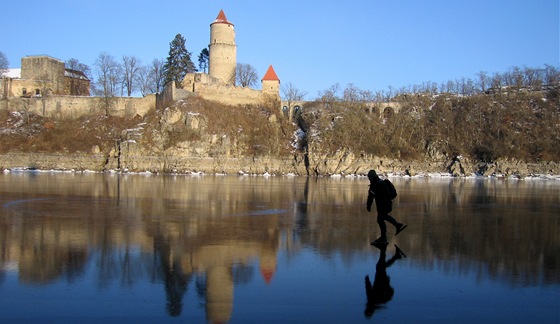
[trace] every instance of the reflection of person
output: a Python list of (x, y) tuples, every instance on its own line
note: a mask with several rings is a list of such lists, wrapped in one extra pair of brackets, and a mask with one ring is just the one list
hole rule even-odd
[(370, 181), (370, 185), (369, 187), (366, 208), (370, 212), (373, 201), (375, 199), (378, 216), (377, 214), (377, 221), (382, 235), (379, 238), (372, 242), (372, 244), (387, 244), (386, 228), (385, 221), (391, 223), (396, 229), (396, 235), (397, 235), (408, 226), (407, 225), (397, 222), (397, 220), (389, 214), (392, 210), (392, 201), (389, 196), (389, 193), (384, 183), (378, 176), (374, 170), (370, 170), (368, 173), (368, 177)]
[(390, 259), (386, 261), (386, 253), (387, 245), (379, 245), (380, 253), (379, 259), (376, 265), (376, 271), (373, 284), (372, 284), (368, 275), (365, 278), (365, 287), (367, 299), (366, 309), (364, 313), (367, 318), (371, 317), (375, 311), (391, 300), (394, 294), (394, 290), (390, 284), (390, 279), (387, 273), (386, 269), (392, 265), (396, 260), (407, 257), (395, 244), (396, 251), (394, 256)]

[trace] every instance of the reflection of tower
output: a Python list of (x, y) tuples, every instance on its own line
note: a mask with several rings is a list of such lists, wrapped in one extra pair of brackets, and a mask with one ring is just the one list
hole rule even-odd
[(235, 83), (236, 57), (236, 50), (234, 25), (228, 21), (222, 9), (210, 27), (209, 61), (209, 75), (222, 81), (227, 84), (234, 85)]
[(272, 249), (263, 249), (261, 253), (260, 260), (260, 272), (264, 279), (266, 284), (270, 283), (276, 271), (277, 263), (277, 258), (276, 251)]
[(233, 306), (233, 292), (234, 286), (230, 268), (218, 265), (210, 268), (207, 272), (207, 285), (206, 289), (207, 293), (206, 307), (207, 317), (208, 321), (212, 323), (224, 323), (229, 321)]

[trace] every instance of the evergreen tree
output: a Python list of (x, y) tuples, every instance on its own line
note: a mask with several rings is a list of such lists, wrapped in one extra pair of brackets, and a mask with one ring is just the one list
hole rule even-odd
[(198, 57), (199, 67), (205, 74), (209, 65), (209, 53), (208, 48), (203, 48)]
[(181, 34), (177, 34), (174, 39), (170, 44), (169, 56), (168, 56), (164, 66), (165, 85), (173, 80), (178, 86), (187, 73), (191, 73), (197, 71), (195, 66), (191, 59), (191, 52), (188, 52), (185, 45), (185, 38)]

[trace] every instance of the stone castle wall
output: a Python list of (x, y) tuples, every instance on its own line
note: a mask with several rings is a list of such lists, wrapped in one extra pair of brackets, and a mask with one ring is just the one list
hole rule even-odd
[(232, 106), (248, 104), (259, 104), (270, 99), (279, 99), (278, 91), (274, 92), (266, 92), (246, 87), (242, 87), (226, 84), (220, 80), (204, 73), (188, 73), (185, 77), (181, 85), (182, 89), (177, 89), (167, 90), (174, 85), (170, 84), (166, 88), (166, 92), (170, 91), (168, 94), (172, 95), (172, 101), (182, 99), (188, 95), (183, 92), (189, 92), (193, 95), (197, 95), (206, 100), (218, 102)]
[(197, 93), (204, 99), (230, 105), (257, 104), (262, 102), (266, 99), (262, 91), (244, 87), (237, 87), (220, 84), (200, 84), (197, 89)]
[(107, 111), (104, 98), (96, 97), (58, 96), (51, 96), (27, 98), (5, 98), (0, 101), (0, 108), (5, 109), (9, 112), (16, 111), (23, 111), (39, 115), (44, 117), (64, 119), (67, 118), (76, 118), (90, 114), (104, 114), (108, 112), (110, 116), (129, 117), (133, 117), (137, 115), (143, 116), (151, 109), (156, 108), (156, 95), (152, 94), (142, 98), (122, 98), (120, 97), (111, 99), (110, 103), (110, 107)]

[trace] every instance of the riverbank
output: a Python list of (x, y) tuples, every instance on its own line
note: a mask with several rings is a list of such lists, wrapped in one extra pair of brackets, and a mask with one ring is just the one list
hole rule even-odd
[(259, 157), (245, 158), (230, 158), (188, 157), (164, 155), (158, 156), (105, 155), (101, 153), (93, 154), (80, 153), (76, 154), (10, 153), (0, 155), (0, 169), (4, 172), (35, 171), (136, 173), (140, 174), (213, 174), (236, 175), (334, 176), (345, 177), (364, 176), (370, 168), (391, 177), (438, 178), (454, 177), (471, 178), (487, 177), (491, 178), (536, 179), (560, 180), (560, 171), (559, 164), (554, 162), (532, 163), (525, 163), (517, 161), (500, 161), (492, 163), (474, 163), (464, 159), (454, 159), (450, 161), (403, 161), (386, 159), (378, 157), (361, 157), (357, 160), (348, 155), (343, 159), (335, 157), (314, 157), (308, 158), (298, 155), (288, 158)]

